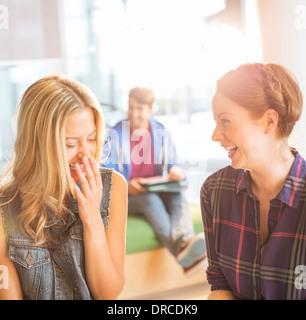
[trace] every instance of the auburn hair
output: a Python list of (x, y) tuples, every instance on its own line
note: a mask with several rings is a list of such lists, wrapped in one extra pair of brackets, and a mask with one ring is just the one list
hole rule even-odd
[(240, 66), (236, 69), (232, 70), (227, 73), (217, 81), (217, 92), (219, 92), (248, 110), (255, 118), (261, 117), (267, 109), (271, 108), (277, 111), (279, 115), (279, 121), (278, 126), (281, 137), (289, 137), (293, 129), (295, 124), (299, 119), (301, 115), (303, 106), (303, 97), (296, 78), (290, 70), (283, 66), (276, 64), (249, 63)]

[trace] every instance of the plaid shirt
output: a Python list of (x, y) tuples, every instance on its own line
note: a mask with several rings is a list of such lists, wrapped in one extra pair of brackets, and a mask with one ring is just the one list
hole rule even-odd
[(260, 203), (250, 189), (250, 171), (229, 167), (224, 168), (207, 178), (201, 189), (201, 206), (208, 258), (207, 278), (212, 290), (231, 290), (237, 298), (246, 299), (306, 299), (306, 161), (295, 151), (295, 160), (283, 188), (276, 198), (270, 201), (270, 209), (268, 219), (268, 236), (265, 244), (261, 246), (260, 237)]

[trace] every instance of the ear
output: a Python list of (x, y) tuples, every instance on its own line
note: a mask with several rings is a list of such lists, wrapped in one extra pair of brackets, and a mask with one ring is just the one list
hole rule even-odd
[(151, 114), (153, 111), (153, 104), (148, 105), (149, 107), (149, 113)]
[(279, 116), (278, 112), (275, 110), (271, 108), (270, 108), (265, 112), (264, 116), (265, 128), (265, 133), (268, 134), (276, 132), (277, 128), (278, 128)]

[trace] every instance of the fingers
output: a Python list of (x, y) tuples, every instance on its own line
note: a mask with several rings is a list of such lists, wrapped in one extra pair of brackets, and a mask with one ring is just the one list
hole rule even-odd
[(100, 171), (96, 162), (92, 156), (90, 156), (89, 159), (87, 157), (83, 157), (82, 162), (83, 163), (87, 179), (91, 187), (97, 185), (95, 186), (100, 186), (101, 184), (101, 176)]
[(179, 181), (183, 179), (184, 177), (184, 173), (181, 168), (177, 167), (178, 166), (173, 166), (170, 170), (168, 174), (168, 179), (172, 181)]
[(98, 189), (98, 190), (102, 189), (102, 183), (100, 171), (93, 157), (91, 155), (90, 158), (84, 157), (82, 158), (82, 162), (84, 169), (82, 170), (77, 162), (76, 167), (76, 171), (84, 194), (85, 193)]
[(128, 190), (129, 194), (133, 195), (137, 195), (137, 194), (146, 192), (146, 188), (145, 190), (138, 182), (137, 179), (134, 179), (130, 180), (130, 181), (128, 185)]
[[(92, 190), (92, 187), (96, 185), (96, 182), (95, 177), (91, 166), (92, 164), (90, 160), (90, 163), (88, 159), (85, 155), (82, 159), (82, 161), (84, 168), (86, 177), (89, 185)], [(91, 156), (90, 159), (92, 158)]]
[[(76, 180), (73, 179), (74, 192), (77, 200), (79, 210), (80, 218), (83, 222), (89, 220), (93, 215), (100, 215), (100, 206), (102, 195), (102, 182), (100, 176), (100, 186), (96, 185), (95, 173), (93, 172), (97, 169), (91, 167), (91, 163), (83, 159), (82, 162), (84, 166), (83, 170), (78, 163), (75, 166), (78, 177)], [(81, 188), (76, 184), (77, 180), (81, 184)]]
[[(77, 162), (75, 166), (75, 167), (78, 178), (81, 185), (82, 191), (81, 193), (86, 194), (90, 191), (90, 189), (88, 181), (85, 176), (84, 172), (81, 169), (79, 164)], [(84, 166), (85, 174), (86, 172), (85, 168)]]
[(137, 178), (133, 179), (139, 184), (141, 185), (142, 184), (146, 183), (147, 179), (142, 177)]
[(92, 156), (89, 159), (90, 164), (91, 166), (92, 172), (93, 172), (96, 184), (98, 187), (102, 186), (102, 183), (101, 174), (97, 164)]
[(73, 178), (72, 181), (74, 188), (75, 195), (77, 199), (81, 199), (79, 198), (83, 197), (83, 195), (81, 191), (78, 186), (74, 180)]
[(168, 179), (171, 181), (177, 181), (181, 180), (181, 177), (174, 173), (169, 173), (168, 175)]

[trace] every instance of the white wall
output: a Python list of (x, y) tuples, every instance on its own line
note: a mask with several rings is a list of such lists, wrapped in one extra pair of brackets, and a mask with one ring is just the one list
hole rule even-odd
[(5, 61), (11, 61), (42, 59), (57, 59), (61, 58), (60, 41), (59, 31), (58, 4), (57, 0), (0, 0), (1, 9), (0, 7), (0, 24), (5, 14), (7, 22), (5, 26), (0, 25), (0, 60), (2, 64)]
[[(306, 0), (257, 0), (258, 12), (262, 43), (262, 59), (263, 63), (276, 63), (284, 65), (292, 70), (298, 78), (305, 102), (306, 101)], [(292, 137), (292, 141), (291, 145), (297, 148), (304, 158), (306, 157), (306, 111), (304, 110), (302, 117), (295, 130)]]

